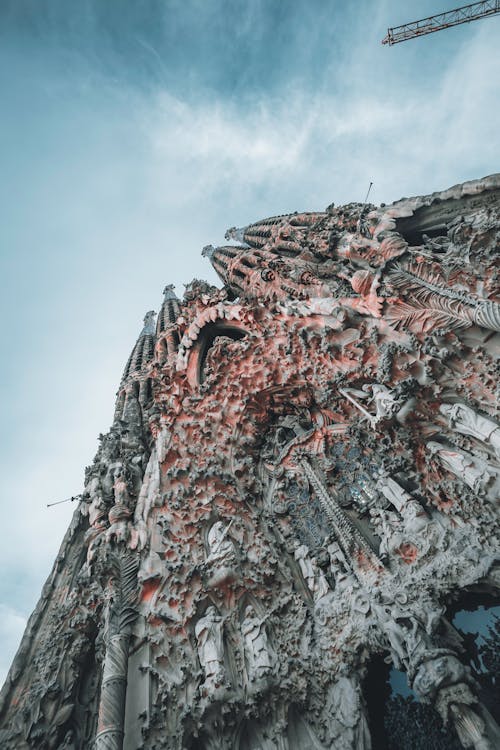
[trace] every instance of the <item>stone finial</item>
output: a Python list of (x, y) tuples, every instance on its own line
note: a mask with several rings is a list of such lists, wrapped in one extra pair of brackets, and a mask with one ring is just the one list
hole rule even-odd
[(141, 330), (141, 335), (147, 335), (149, 334), (154, 335), (155, 331), (155, 315), (156, 315), (155, 311), (148, 311), (144, 318), (144, 326), (142, 332)]
[(178, 302), (178, 298), (175, 292), (175, 287), (173, 284), (170, 284), (166, 285), (163, 291), (164, 297), (164, 301), (173, 300), (177, 300)]
[(208, 245), (203, 247), (202, 252), (202, 257), (207, 257), (210, 261), (214, 255), (216, 251), (216, 248), (212, 245)]
[(225, 240), (233, 240), (244, 244), (244, 234), (247, 228), (247, 227), (238, 228), (236, 227), (232, 227), (226, 231), (225, 236)]

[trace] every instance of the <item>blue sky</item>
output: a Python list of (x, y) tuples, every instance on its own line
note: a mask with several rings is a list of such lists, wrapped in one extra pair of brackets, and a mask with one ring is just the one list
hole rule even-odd
[(45, 504), (81, 491), (84, 466), (92, 461), (99, 434), (110, 426), (115, 390), (146, 310), (160, 307), (162, 286), (173, 282), (180, 293), (192, 276), (216, 279), (200, 252), (204, 244), (221, 242), (226, 227), (244, 224), (267, 215), (363, 199), (370, 181), (374, 203), (432, 191), (498, 171), (500, 58), (498, 54), (499, 16), (388, 48), (379, 43), (389, 27), (456, 6), (454, 0), (345, 0), (2, 0), (0, 7), (0, 209), (0, 244), (2, 380), (0, 471), (3, 539), (0, 554), (0, 682), (5, 674), (27, 619), (51, 566), (73, 509), (70, 504), (47, 509)]

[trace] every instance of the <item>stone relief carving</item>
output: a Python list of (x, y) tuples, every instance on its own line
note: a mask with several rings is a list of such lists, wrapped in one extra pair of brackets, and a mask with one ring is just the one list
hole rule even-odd
[(258, 618), (251, 606), (247, 606), (245, 610), (245, 615), (241, 625), (241, 631), (243, 638), (246, 669), (249, 682), (259, 682), (270, 673), (272, 667), (271, 656), (265, 626), (265, 618)]
[(355, 748), (362, 750), (371, 750), (372, 746), (368, 724), (361, 688), (360, 680), (354, 674), (341, 674), (338, 679), (329, 689), (326, 695), (330, 726), (330, 735), (334, 740), (334, 747), (344, 750)]
[(464, 435), (469, 435), (490, 446), (493, 450), (498, 458), (500, 458), (500, 427), (493, 421), (485, 417), (480, 415), (468, 406), (464, 404), (457, 403), (455, 404), (441, 404), (439, 408), (441, 413), (447, 417), (450, 429)]
[(318, 568), (316, 561), (310, 557), (307, 545), (297, 543), (294, 554), (294, 556), (298, 563), (303, 576), (314, 600), (320, 599), (328, 593), (329, 589), (328, 583), (322, 570)]
[(494, 500), (498, 500), (500, 487), (500, 470), (489, 463), (464, 451), (454, 450), (436, 441), (431, 441), (426, 445), (432, 456), (436, 456), (444, 468), (456, 476), (478, 494), (487, 496)]
[(204, 615), (197, 622), (195, 628), (198, 655), (204, 674), (204, 681), (202, 687), (205, 693), (209, 693), (223, 686), (225, 678), (223, 635), (223, 622), (215, 607), (211, 605), (207, 609)]

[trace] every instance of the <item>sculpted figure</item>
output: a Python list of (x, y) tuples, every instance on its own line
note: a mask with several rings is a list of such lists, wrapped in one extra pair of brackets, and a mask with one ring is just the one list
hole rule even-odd
[(165, 424), (161, 424), (161, 428), (155, 437), (156, 439), (156, 447), (158, 456), (158, 460), (161, 464), (165, 460), (172, 438), (172, 434)]
[(379, 624), (386, 635), (391, 647), (392, 656), (395, 667), (408, 669), (415, 660), (428, 646), (428, 640), (425, 631), (417, 620), (413, 617), (411, 612), (397, 604), (383, 605), (372, 603), (372, 608), (377, 617)]
[(369, 750), (371, 746), (370, 734), (359, 678), (355, 673), (348, 674), (344, 668), (341, 675), (334, 684), (329, 687), (326, 696), (328, 711), (330, 734), (335, 741), (332, 746), (337, 750)]
[(84, 514), (88, 514), (90, 527), (100, 526), (106, 515), (106, 507), (102, 495), (100, 480), (98, 476), (93, 476), (88, 483), (86, 487), (86, 491), (89, 495), (89, 499)]
[(381, 476), (377, 481), (377, 488), (401, 514), (404, 507), (410, 502), (414, 502), (410, 494), (403, 489), (395, 480), (388, 476)]
[[(469, 486), (473, 491), (480, 495), (492, 494), (494, 497), (496, 489), (498, 491), (500, 483), (500, 472), (488, 463), (477, 457), (464, 451), (454, 450), (440, 443), (430, 441), (427, 446), (432, 455), (436, 455), (443, 466)], [(491, 484), (490, 492), (487, 491)]]
[(101, 485), (99, 477), (95, 476), (90, 479), (85, 489), (89, 494), (89, 503), (82, 505), (82, 513), (89, 516), (89, 528), (85, 534), (85, 542), (87, 546), (86, 568), (89, 573), (90, 567), (96, 554), (98, 547), (102, 540), (107, 524), (107, 511), (106, 504), (102, 496)]
[(460, 682), (466, 682), (466, 672), (465, 668), (457, 658), (451, 654), (447, 654), (430, 660), (423, 663), (418, 670), (413, 683), (413, 687), (415, 691), (421, 698), (428, 699), (434, 698), (438, 690), (445, 685), (456, 684)]
[(381, 541), (379, 552), (381, 556), (389, 555), (392, 551), (400, 546), (404, 541), (401, 519), (394, 512), (374, 507), (369, 512), (370, 516), (370, 520), (375, 530)]
[(338, 543), (335, 541), (329, 545), (327, 549), (330, 559), (330, 569), (334, 579), (336, 589), (340, 588), (352, 590), (357, 587), (356, 581), (351, 572), (350, 568), (342, 551)]
[(224, 563), (234, 563), (235, 555), (235, 550), (233, 542), (227, 535), (229, 527), (226, 527), (222, 521), (218, 521), (213, 524), (208, 533), (207, 539), (209, 548), (209, 553), (206, 562), (211, 563), (217, 562), (218, 566)]
[(376, 412), (374, 419), (375, 423), (387, 418), (393, 417), (399, 410), (402, 404), (400, 399), (396, 398), (393, 391), (385, 386), (377, 383), (375, 383), (364, 386), (364, 390), (371, 391)]
[(110, 526), (106, 533), (106, 542), (114, 541), (118, 543), (127, 543), (130, 536), (129, 520), (131, 515), (130, 511), (125, 506), (116, 504), (111, 509), (108, 516), (110, 522)]
[(125, 481), (121, 470), (117, 470), (115, 481), (113, 487), (114, 492), (115, 504), (118, 504), (128, 506), (130, 502), (130, 495)]
[(317, 566), (315, 561), (310, 557), (308, 547), (303, 544), (296, 546), (294, 556), (298, 563), (305, 581), (315, 600), (319, 599), (327, 593), (329, 589), (326, 579), (323, 573)]
[(118, 470), (114, 484), (115, 502), (109, 512), (108, 517), (111, 525), (106, 533), (106, 541), (128, 542), (130, 535), (129, 520), (131, 516), (131, 512), (128, 506), (130, 502), (130, 497), (127, 486), (122, 474), (121, 470)]
[[(415, 401), (413, 398), (407, 399), (395, 395), (394, 391), (381, 384), (376, 383), (364, 384), (362, 390), (351, 388), (338, 388), (339, 392), (347, 398), (368, 420), (373, 429), (381, 422), (386, 419), (396, 418), (399, 422), (404, 423), (414, 407)], [(357, 399), (363, 400), (367, 398), (370, 393), (375, 411), (375, 415), (367, 410)]]
[(255, 614), (251, 606), (248, 606), (245, 611), (245, 617), (242, 623), (242, 633), (244, 640), (244, 649), (249, 681), (256, 681), (261, 679), (271, 671), (271, 662), (268, 643), (267, 636), (264, 626), (264, 619), (259, 619)]
[(218, 521), (213, 524), (208, 533), (207, 539), (209, 552), (205, 562), (205, 566), (210, 577), (208, 581), (208, 586), (212, 587), (216, 587), (235, 579), (237, 575), (236, 569), (237, 565), (234, 543), (228, 536), (228, 532), (232, 522), (227, 527), (222, 521)]
[(416, 500), (394, 480), (390, 477), (386, 476), (382, 476), (377, 482), (376, 487), (385, 498), (397, 509), (404, 519), (405, 524), (405, 528), (408, 533), (417, 533), (423, 529), (429, 522), (424, 510)]
[(134, 517), (133, 541), (130, 546), (141, 550), (148, 544), (148, 536), (147, 521), (151, 510), (158, 498), (160, 481), (159, 464), (157, 456), (156, 448), (154, 445), (144, 475), (144, 477), (137, 502)]
[(464, 435), (472, 436), (482, 442), (491, 445), (496, 455), (500, 458), (500, 427), (494, 422), (489, 419), (478, 414), (471, 408), (463, 404), (458, 403), (456, 404), (441, 404), (439, 408), (441, 413), (447, 417), (450, 429)]
[(204, 686), (210, 688), (214, 689), (222, 685), (224, 678), (224, 658), (223, 635), (223, 626), (222, 619), (218, 613), (214, 606), (209, 606), (204, 615), (197, 623), (195, 627), (195, 634), (197, 642), (197, 649), (200, 662), (205, 674)]

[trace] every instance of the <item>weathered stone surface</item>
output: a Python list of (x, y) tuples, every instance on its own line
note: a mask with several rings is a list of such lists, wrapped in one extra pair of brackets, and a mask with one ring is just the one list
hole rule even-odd
[(362, 683), (372, 656), (383, 654), (406, 673), (415, 693), (454, 725), (464, 747), (498, 748), (499, 729), (480, 703), (456, 634), (446, 620), (446, 608), (457, 592), (479, 584), (493, 593), (498, 590), (500, 439), (496, 396), (500, 322), (497, 257), (500, 232), (500, 174), (380, 208), (353, 204), (316, 213), (274, 217), (225, 235), (239, 245), (204, 249), (223, 281), (222, 290), (195, 279), (180, 302), (169, 286), (156, 324), (150, 312), (129, 360), (118, 394), (114, 421), (86, 475), (85, 491), (1, 693), (1, 748), (127, 748), (355, 749), (372, 747)]

